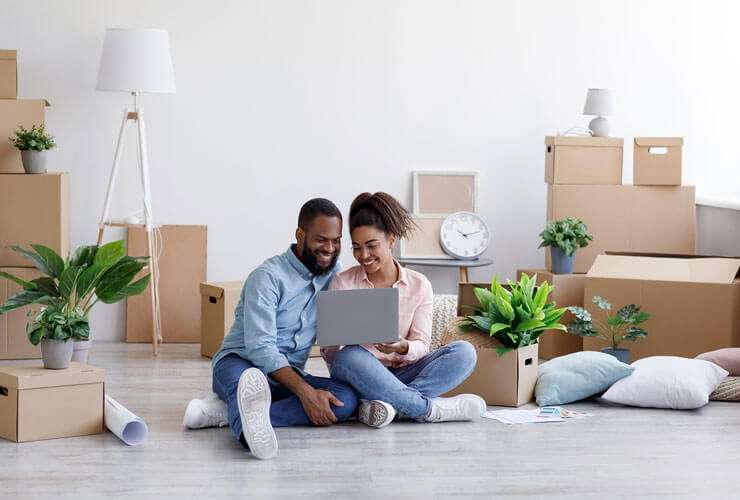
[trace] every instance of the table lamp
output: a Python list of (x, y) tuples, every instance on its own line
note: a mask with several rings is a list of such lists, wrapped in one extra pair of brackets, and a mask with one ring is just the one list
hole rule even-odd
[(609, 89), (598, 89), (592, 88), (588, 90), (585, 104), (583, 114), (589, 116), (596, 116), (589, 124), (589, 129), (594, 137), (608, 137), (610, 129), (609, 120), (604, 116), (610, 116), (614, 114), (616, 107), (615, 97), (613, 91)]
[(116, 225), (109, 220), (110, 209), (121, 156), (126, 127), (131, 121), (137, 125), (137, 157), (143, 195), (143, 211), (150, 261), (153, 325), (153, 349), (156, 356), (158, 343), (161, 339), (161, 322), (158, 291), (158, 266), (153, 233), (154, 226), (152, 213), (146, 133), (143, 109), (139, 107), (139, 97), (141, 93), (175, 93), (174, 73), (171, 58), (168, 32), (164, 30), (150, 29), (107, 29), (102, 50), (96, 89), (102, 91), (116, 91), (130, 93), (133, 97), (133, 109), (125, 109), (118, 137), (102, 215), (99, 223), (98, 246), (102, 243), (105, 226)]

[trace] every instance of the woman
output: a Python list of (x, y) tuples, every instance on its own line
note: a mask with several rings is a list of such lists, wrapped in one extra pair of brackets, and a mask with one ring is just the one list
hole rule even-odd
[(412, 218), (396, 199), (385, 193), (362, 193), (352, 202), (349, 218), (353, 255), (360, 264), (336, 275), (329, 290), (394, 287), (399, 289), (399, 340), (394, 343), (322, 348), (322, 355), (329, 366), (331, 377), (350, 384), (359, 392), (361, 400), (358, 410), (358, 419), (369, 426), (379, 428), (389, 424), (399, 411), (403, 416), (427, 422), (466, 420), (481, 416), (487, 407), (479, 396), (469, 394), (448, 398), (438, 397), (464, 381), (475, 368), (476, 352), (468, 342), (460, 341), (453, 342), (432, 353), (428, 353), (431, 336), (433, 295), (431, 285), (426, 277), (417, 272), (401, 267), (392, 255), (392, 248), (398, 239), (408, 236), (414, 227)]

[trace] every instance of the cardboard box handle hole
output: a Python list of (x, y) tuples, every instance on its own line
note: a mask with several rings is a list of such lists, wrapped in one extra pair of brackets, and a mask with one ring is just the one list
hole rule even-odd
[(658, 155), (663, 155), (667, 154), (669, 148), (665, 147), (660, 147), (654, 146), (656, 147), (649, 147), (648, 150), (649, 154)]
[(209, 297), (209, 302), (214, 304), (217, 303), (217, 299), (214, 297)]
[(5, 387), (0, 387), (0, 396), (8, 396), (8, 389)]
[(547, 148), (547, 153), (551, 153), (551, 146), (548, 145)]
[(526, 359), (525, 360), (525, 366), (527, 366), (532, 365), (533, 361), (533, 358), (528, 358)]

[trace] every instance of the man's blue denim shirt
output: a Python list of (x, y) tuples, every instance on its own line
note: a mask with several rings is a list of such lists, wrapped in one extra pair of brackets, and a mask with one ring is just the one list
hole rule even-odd
[(268, 259), (249, 275), (243, 287), (238, 305), (235, 310), (235, 321), (221, 348), (213, 358), (213, 366), (226, 355), (234, 353), (249, 361), (266, 374), (270, 373), (287, 366), (291, 366), (303, 372), (308, 357), (316, 336), (316, 298), (319, 291), (326, 290), (334, 276), (341, 269), (338, 261), (329, 272), (315, 277), (296, 256), (292, 245), (286, 252)]

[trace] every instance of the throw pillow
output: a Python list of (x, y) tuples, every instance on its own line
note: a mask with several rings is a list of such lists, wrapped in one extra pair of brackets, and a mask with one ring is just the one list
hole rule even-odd
[(729, 377), (724, 380), (710, 396), (709, 399), (712, 401), (729, 401), (740, 402), (740, 377)]
[(715, 390), (729, 373), (715, 364), (704, 360), (665, 356), (642, 358), (631, 365), (635, 370), (631, 376), (616, 383), (602, 396), (605, 400), (626, 405), (642, 407), (681, 409), (692, 409), (701, 407), (708, 403), (709, 395)]
[(591, 351), (578, 352), (555, 358), (540, 365), (537, 383), (535, 390), (535, 397), (538, 405), (545, 406), (565, 404), (587, 398), (600, 393), (606, 390), (617, 381), (631, 374), (634, 369), (628, 365), (619, 361), (613, 356), (601, 352)]
[(701, 354), (696, 358), (712, 362), (718, 365), (722, 368), (728, 371), (731, 376), (736, 376), (740, 375), (740, 348), (725, 348)]

